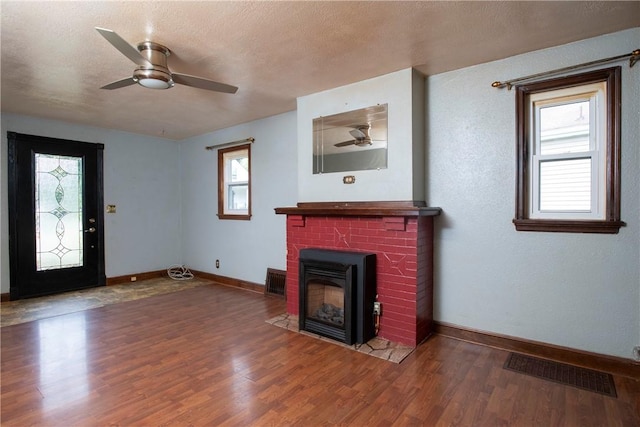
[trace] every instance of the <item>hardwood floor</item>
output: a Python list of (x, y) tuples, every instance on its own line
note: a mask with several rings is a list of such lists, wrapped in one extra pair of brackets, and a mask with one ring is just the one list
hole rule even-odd
[(640, 426), (640, 381), (616, 376), (617, 399), (511, 372), (502, 368), (508, 352), (439, 336), (432, 337), (398, 365), (267, 324), (265, 320), (285, 311), (284, 301), (245, 291), (216, 285), (205, 286), (1, 328), (1, 426), (295, 426), (335, 425), (354, 426), (424, 425), (509, 426)]

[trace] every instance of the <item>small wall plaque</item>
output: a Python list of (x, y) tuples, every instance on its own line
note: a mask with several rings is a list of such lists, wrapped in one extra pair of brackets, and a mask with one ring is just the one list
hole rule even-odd
[(348, 175), (343, 177), (343, 183), (346, 184), (354, 184), (356, 180), (354, 175)]

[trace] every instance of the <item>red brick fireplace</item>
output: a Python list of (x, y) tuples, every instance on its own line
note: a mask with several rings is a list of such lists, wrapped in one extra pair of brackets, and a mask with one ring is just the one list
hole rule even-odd
[(376, 253), (377, 300), (383, 305), (378, 336), (394, 342), (415, 346), (432, 333), (433, 313), (433, 218), (441, 213), (440, 208), (429, 208), (414, 202), (323, 202), (319, 203), (298, 203), (297, 207), (275, 208), (276, 214), (287, 214), (287, 271), (286, 288), (288, 313), (298, 315), (299, 250), (307, 248), (314, 248), (369, 252)]

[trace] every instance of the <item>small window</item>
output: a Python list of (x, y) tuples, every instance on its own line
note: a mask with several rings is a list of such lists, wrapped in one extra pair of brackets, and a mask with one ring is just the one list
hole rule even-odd
[(607, 69), (525, 85), (517, 87), (516, 104), (518, 141), (517, 150), (516, 213), (514, 223), (518, 231), (546, 231), (616, 233), (623, 224), (620, 219), (620, 67)]
[(221, 219), (235, 219), (248, 220), (251, 216), (250, 154), (250, 144), (249, 144), (218, 150), (218, 217)]

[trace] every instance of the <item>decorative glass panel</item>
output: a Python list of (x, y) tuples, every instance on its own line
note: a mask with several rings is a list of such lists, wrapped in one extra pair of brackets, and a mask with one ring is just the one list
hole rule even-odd
[(36, 235), (36, 267), (37, 271), (83, 266), (83, 250), (82, 179), (82, 157), (59, 156), (35, 153), (35, 213)]

